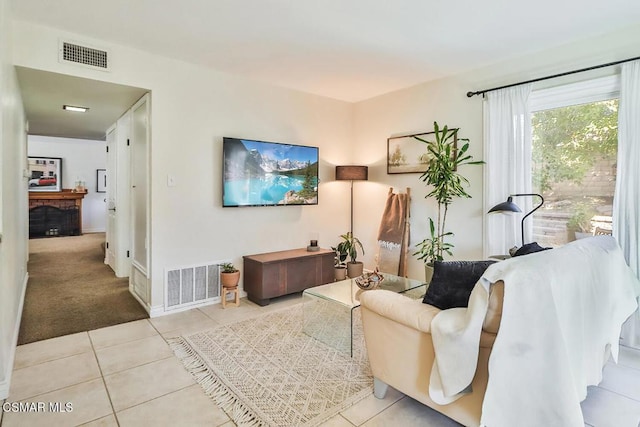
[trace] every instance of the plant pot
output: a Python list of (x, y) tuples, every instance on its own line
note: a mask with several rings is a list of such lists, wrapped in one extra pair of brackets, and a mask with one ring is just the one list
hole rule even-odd
[(428, 284), (431, 282), (433, 275), (434, 269), (433, 265), (427, 264), (425, 264), (425, 283)]
[(335, 281), (338, 281), (345, 280), (347, 275), (347, 268), (343, 266), (341, 267), (335, 267)]
[(235, 271), (237, 272), (229, 273), (223, 273), (225, 272), (220, 273), (220, 278), (222, 286), (226, 288), (234, 288), (238, 286), (240, 275), (240, 271)]
[(347, 265), (347, 276), (350, 278), (354, 278), (362, 275), (363, 273), (363, 263), (361, 262), (348, 262)]

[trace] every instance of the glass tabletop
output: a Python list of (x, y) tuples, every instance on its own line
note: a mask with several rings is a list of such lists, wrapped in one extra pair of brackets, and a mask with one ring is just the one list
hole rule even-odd
[(403, 293), (421, 286), (425, 286), (425, 283), (417, 280), (401, 277), (386, 273), (381, 273), (384, 279), (376, 289), (372, 290), (363, 290), (358, 287), (354, 279), (348, 279), (311, 288), (304, 290), (303, 295), (312, 296), (332, 301), (351, 308), (359, 307), (360, 303), (360, 295), (365, 292), (374, 292), (378, 289), (383, 289), (392, 291), (398, 293)]

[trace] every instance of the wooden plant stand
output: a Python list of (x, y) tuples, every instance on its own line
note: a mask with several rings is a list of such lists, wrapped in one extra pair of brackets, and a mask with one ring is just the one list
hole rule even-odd
[(223, 287), (222, 290), (222, 308), (226, 308), (227, 301), (226, 298), (227, 294), (231, 293), (235, 293), (235, 297), (234, 302), (236, 307), (239, 306), (240, 301), (239, 300), (239, 290), (237, 286), (232, 288)]

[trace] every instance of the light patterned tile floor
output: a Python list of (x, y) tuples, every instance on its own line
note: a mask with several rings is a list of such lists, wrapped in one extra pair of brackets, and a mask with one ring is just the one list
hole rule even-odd
[[(69, 401), (72, 405), (72, 411), (0, 414), (1, 427), (21, 426), (133, 426), (144, 425), (155, 426), (174, 425), (230, 427), (234, 425), (227, 415), (208, 399), (171, 352), (166, 342), (166, 338), (249, 318), (301, 302), (300, 295), (273, 300), (269, 306), (260, 307), (243, 298), (239, 307), (229, 306), (225, 310), (218, 304), (158, 318), (138, 321), (25, 345), (18, 347), (8, 402), (18, 401), (57, 403), (61, 408)], [(587, 399), (581, 403), (586, 427), (638, 427), (640, 423), (640, 351), (622, 347), (618, 366), (611, 362), (605, 367), (603, 382), (597, 387), (590, 387)], [(371, 395), (323, 424), (328, 427), (381, 426), (419, 426), (450, 427), (458, 424), (391, 388), (385, 399), (379, 400)]]

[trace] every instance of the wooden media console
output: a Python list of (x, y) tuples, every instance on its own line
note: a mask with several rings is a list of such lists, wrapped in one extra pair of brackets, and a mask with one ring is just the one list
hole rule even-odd
[(317, 286), (334, 281), (334, 251), (326, 249), (321, 249), (312, 252), (305, 249), (290, 250), (252, 255), (244, 256), (244, 289), (247, 293), (250, 300), (262, 306), (269, 304), (271, 298), (303, 291), (308, 288)]

